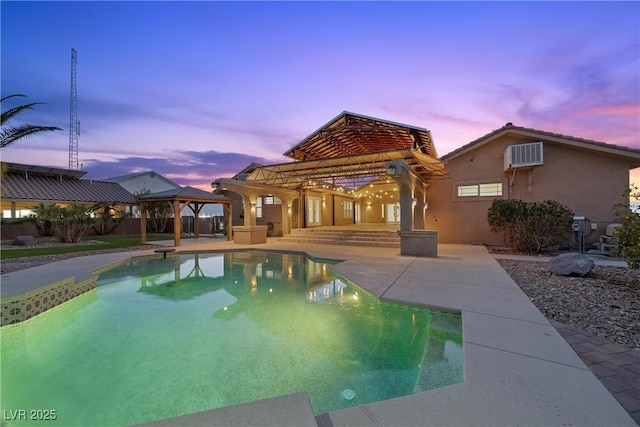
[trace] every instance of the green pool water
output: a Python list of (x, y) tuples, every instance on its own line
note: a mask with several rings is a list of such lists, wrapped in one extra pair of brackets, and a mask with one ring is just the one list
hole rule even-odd
[[(420, 392), (463, 381), (461, 317), (409, 306), (382, 303), (358, 287), (333, 275), (330, 262), (315, 261), (298, 254), (234, 251), (223, 253), (178, 254), (174, 257), (134, 259), (124, 265), (101, 273), (97, 289), (22, 323), (0, 328), (2, 425), (108, 426), (141, 423), (301, 391), (307, 392), (316, 414)], [(47, 414), (43, 411), (54, 411), (55, 420), (41, 421), (29, 419)]]

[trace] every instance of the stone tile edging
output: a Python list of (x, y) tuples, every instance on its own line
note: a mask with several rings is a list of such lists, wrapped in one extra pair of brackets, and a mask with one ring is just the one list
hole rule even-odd
[(61, 304), (72, 299), (97, 287), (97, 276), (76, 283), (75, 278), (72, 276), (61, 280), (51, 285), (31, 291), (21, 295), (12, 296), (0, 299), (0, 326), (18, 323), (31, 318)]

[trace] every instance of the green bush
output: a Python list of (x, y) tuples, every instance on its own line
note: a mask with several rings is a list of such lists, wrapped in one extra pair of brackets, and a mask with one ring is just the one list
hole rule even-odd
[(77, 243), (88, 228), (97, 221), (92, 216), (93, 208), (77, 204), (72, 204), (68, 206), (60, 206), (56, 204), (47, 204), (41, 203), (33, 208), (35, 221), (40, 233), (39, 222), (50, 225), (54, 235), (59, 238), (60, 242), (67, 243)]
[[(614, 249), (613, 254), (617, 256), (622, 256), (627, 262), (632, 269), (640, 268), (640, 213), (631, 211), (629, 204), (621, 204), (616, 206), (614, 210), (620, 217), (621, 226), (616, 230), (616, 234), (618, 246)], [(640, 188), (633, 186), (624, 194), (628, 200), (631, 197), (640, 200)]]
[(495, 199), (488, 211), (487, 217), (492, 232), (504, 232), (513, 248), (520, 252), (527, 253), (537, 253), (546, 248), (561, 244), (566, 241), (567, 233), (570, 232), (574, 214), (569, 208), (555, 201), (551, 200), (540, 202), (527, 203), (519, 199)]

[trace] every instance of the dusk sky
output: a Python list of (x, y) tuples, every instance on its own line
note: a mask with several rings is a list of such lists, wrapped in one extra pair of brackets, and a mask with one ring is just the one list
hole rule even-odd
[[(345, 110), (431, 130), (439, 157), (508, 123), (640, 149), (640, 2), (96, 2), (19, 2), (1, 1), (1, 96), (17, 93), (29, 95), (20, 102), (45, 101), (13, 122), (58, 126), (65, 130), (22, 140), (2, 150), (2, 161), (68, 168), (70, 77), (71, 47), (77, 50), (78, 115), (81, 125), (78, 157), (87, 178), (101, 179), (152, 169), (179, 184), (211, 190), (210, 184), (215, 178), (231, 176), (252, 162), (265, 164), (286, 161), (281, 154)], [(634, 170), (634, 179), (640, 183), (640, 170)]]

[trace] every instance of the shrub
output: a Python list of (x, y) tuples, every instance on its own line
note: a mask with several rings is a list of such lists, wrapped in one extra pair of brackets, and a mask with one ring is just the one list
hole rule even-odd
[[(613, 254), (617, 256), (621, 256), (626, 260), (630, 267), (635, 269), (640, 268), (640, 213), (631, 211), (629, 204), (619, 204), (613, 209), (621, 218), (621, 226), (616, 231), (618, 246), (614, 249)], [(633, 186), (623, 194), (628, 201), (630, 197), (640, 200), (640, 188)]]
[[(156, 202), (147, 207), (147, 230), (154, 233), (162, 233), (165, 231), (167, 224), (173, 213), (173, 209), (171, 203), (167, 202)], [(141, 204), (139, 196), (151, 194), (151, 190), (145, 188), (133, 194), (137, 199), (139, 205)]]
[[(55, 204), (46, 205), (41, 203), (33, 209), (35, 219), (45, 224), (50, 223), (54, 234), (62, 243), (77, 243), (85, 232), (96, 220), (92, 217), (92, 208), (76, 204), (72, 204), (66, 207), (59, 206)], [(37, 227), (39, 222), (36, 222)]]
[(538, 202), (528, 203), (518, 199), (495, 199), (488, 211), (487, 217), (492, 232), (505, 232), (510, 243), (518, 252), (531, 253), (536, 253), (545, 248), (563, 243), (571, 229), (574, 213), (567, 207), (553, 200)]
[(117, 209), (117, 203), (99, 203), (92, 207), (93, 214), (96, 222), (91, 226), (96, 235), (108, 235), (120, 224), (122, 220), (128, 216), (125, 212)]

